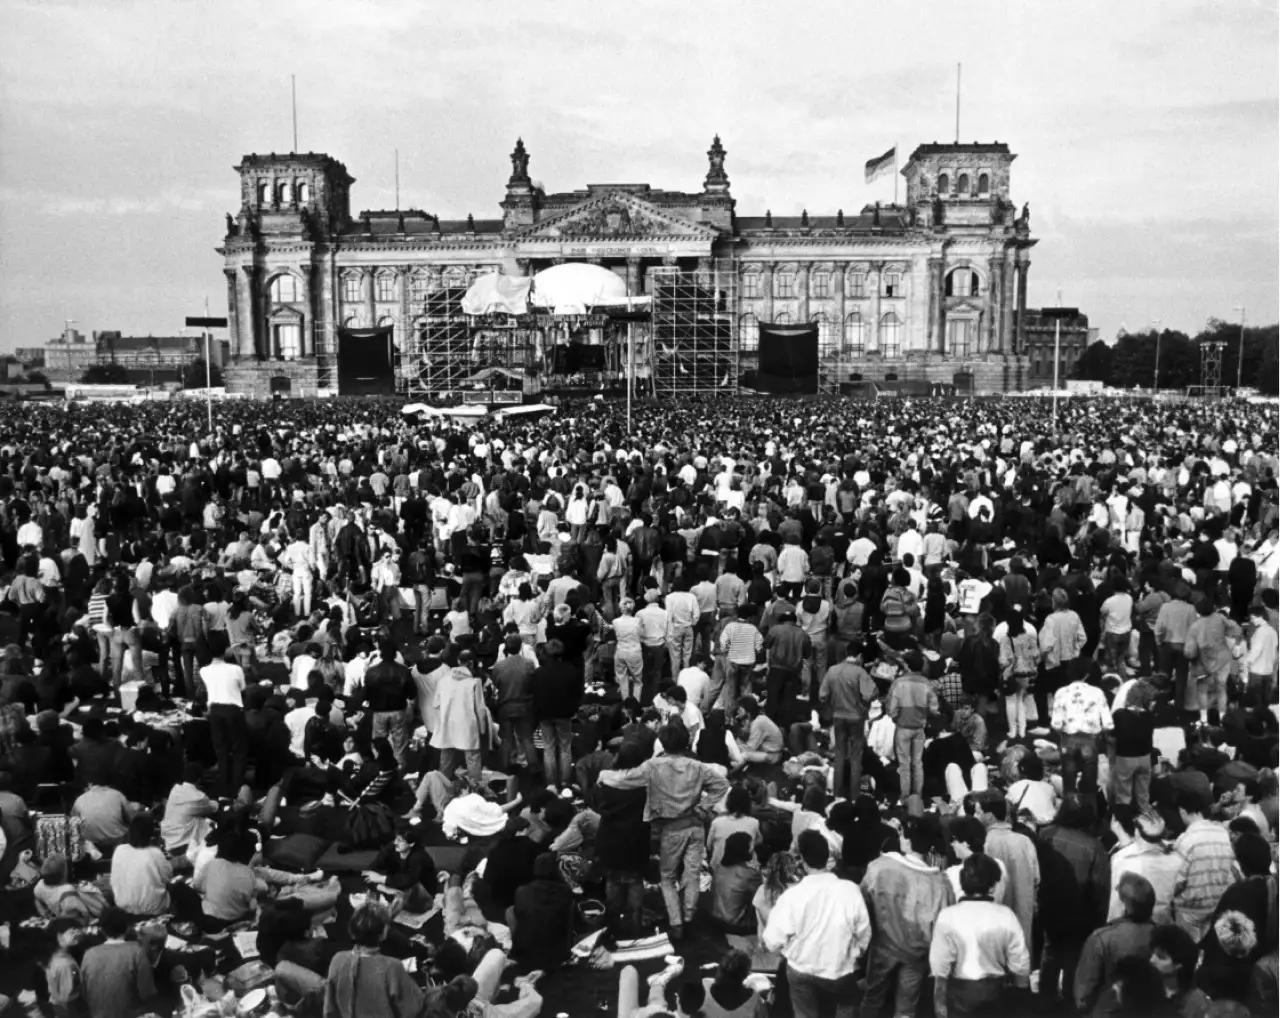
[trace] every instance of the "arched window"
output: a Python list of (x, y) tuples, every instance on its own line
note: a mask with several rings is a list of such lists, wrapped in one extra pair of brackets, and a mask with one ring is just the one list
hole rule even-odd
[(855, 312), (846, 316), (844, 323), (844, 339), (845, 353), (850, 356), (862, 356), (865, 352), (864, 324), (861, 315)]
[(762, 296), (761, 274), (757, 270), (749, 269), (742, 275), (742, 297), (748, 299), (754, 299)]
[(820, 357), (830, 357), (836, 353), (835, 337), (831, 322), (825, 313), (819, 312), (811, 316), (810, 323), (818, 325), (818, 351)]
[(361, 299), (361, 278), (356, 275), (349, 275), (342, 278), (342, 300), (347, 303), (358, 303)]
[(793, 297), (795, 290), (795, 272), (777, 272), (773, 278), (773, 297), (784, 299)]
[(826, 271), (814, 271), (810, 277), (810, 289), (812, 297), (821, 299), (830, 297), (831, 291), (831, 274)]
[(792, 315), (786, 311), (775, 312), (773, 324), (780, 325), (787, 325), (792, 324), (793, 320)]
[(970, 181), (969, 175), (963, 173), (959, 175), (957, 185), (958, 193), (963, 196), (969, 195)]
[(979, 295), (980, 289), (980, 280), (976, 272), (965, 268), (960, 268), (954, 270), (947, 275), (945, 283), (945, 296), (952, 297), (966, 297)]
[(880, 350), (883, 357), (894, 358), (901, 356), (901, 323), (896, 313), (890, 312), (882, 316), (880, 323)]
[(290, 203), (292, 198), (292, 185), (287, 181), (283, 181), (278, 184), (277, 191), (277, 197), (279, 204), (286, 205)]
[(383, 273), (376, 277), (376, 301), (387, 303), (395, 300), (395, 277), (390, 273)]
[(988, 173), (981, 173), (978, 178), (977, 192), (979, 196), (985, 196), (989, 194), (990, 186), (990, 179)]
[(758, 350), (759, 336), (758, 328), (759, 324), (757, 316), (752, 313), (746, 313), (740, 316), (739, 325), (739, 352), (754, 352)]
[(419, 272), (410, 277), (409, 285), (410, 301), (421, 301), (425, 300), (429, 292), (429, 281), (428, 276), (424, 273)]
[(297, 199), (300, 205), (309, 201), (311, 197), (309, 185), (305, 182), (297, 182), (296, 189)]
[(259, 182), (257, 189), (258, 204), (261, 206), (269, 205), (271, 201), (271, 188), (269, 182)]
[(846, 283), (846, 297), (857, 299), (865, 298), (866, 294), (866, 274), (860, 271), (849, 273)]
[(360, 327), (360, 323), (357, 316), (347, 316), (343, 322), (343, 327), (347, 329), (355, 329)]
[(939, 195), (945, 195), (949, 193), (949, 176), (945, 173), (939, 174), (937, 185), (937, 190)]
[(295, 277), (289, 274), (284, 274), (275, 278), (270, 285), (270, 300), (274, 303), (293, 303), (300, 300), (298, 283)]

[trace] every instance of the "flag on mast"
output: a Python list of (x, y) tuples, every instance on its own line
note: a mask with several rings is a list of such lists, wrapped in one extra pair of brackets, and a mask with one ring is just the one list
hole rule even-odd
[(892, 173), (896, 165), (896, 145), (880, 156), (865, 163), (865, 182), (870, 183), (884, 175)]

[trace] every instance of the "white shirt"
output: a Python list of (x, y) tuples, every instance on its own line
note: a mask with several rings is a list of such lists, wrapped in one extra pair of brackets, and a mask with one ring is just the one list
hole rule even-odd
[(935, 978), (949, 978), (975, 980), (1010, 974), (1026, 977), (1030, 974), (1030, 959), (1021, 926), (1014, 912), (1006, 906), (979, 900), (966, 900), (941, 910), (936, 922), (929, 956), (931, 972)]
[(290, 752), (295, 756), (301, 759), (304, 755), (305, 733), (306, 726), (309, 721), (317, 716), (313, 707), (303, 706), (290, 711), (284, 716), (284, 721), (291, 735)]
[(774, 906), (762, 937), (762, 943), (769, 950), (782, 953), (790, 967), (803, 974), (835, 980), (854, 972), (858, 957), (868, 948), (871, 936), (870, 920), (860, 889), (852, 882), (839, 880), (832, 872), (809, 874), (798, 884), (784, 891)]
[(318, 666), (318, 659), (306, 653), (302, 653), (295, 658), (290, 670), (290, 686), (295, 689), (306, 690), (308, 676), (311, 670)]
[(200, 669), (200, 675), (205, 684), (208, 695), (209, 706), (219, 704), (243, 707), (242, 694), (245, 688), (246, 682), (243, 669), (238, 665), (222, 661), (216, 661)]
[(151, 602), (151, 618), (162, 631), (167, 630), (173, 615), (178, 605), (178, 596), (173, 590), (161, 590), (154, 595)]
[(681, 670), (677, 678), (677, 684), (684, 688), (688, 696), (688, 703), (696, 705), (700, 705), (705, 697), (710, 686), (710, 678), (704, 670), (692, 665)]
[(18, 527), (17, 538), (18, 547), (30, 546), (39, 547), (43, 546), (43, 534), (42, 529), (38, 523), (30, 521)]

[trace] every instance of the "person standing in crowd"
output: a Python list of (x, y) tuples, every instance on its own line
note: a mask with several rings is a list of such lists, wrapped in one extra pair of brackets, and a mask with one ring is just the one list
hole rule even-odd
[(857, 885), (840, 879), (829, 870), (830, 848), (827, 839), (815, 829), (800, 833), (796, 846), (806, 874), (798, 884), (783, 891), (772, 907), (760, 940), (767, 949), (781, 953), (786, 960), (789, 991), (795, 1018), (815, 1018), (828, 1013), (838, 1018), (854, 1018), (857, 1012), (854, 984), (857, 962), (871, 944), (871, 923), (863, 896)]
[(658, 738), (664, 753), (628, 770), (604, 770), (599, 776), (599, 784), (619, 789), (644, 788), (648, 791), (644, 819), (651, 823), (658, 836), (661, 886), (670, 924), (670, 936), (674, 943), (681, 940), (686, 922), (694, 918), (699, 896), (698, 876), (705, 856), (705, 836), (702, 819), (696, 811), (706, 803), (719, 801), (728, 791), (728, 783), (720, 771), (689, 756), (689, 735), (683, 724), (672, 722), (661, 727)]
[(1081, 791), (1093, 791), (1097, 786), (1099, 743), (1102, 736), (1113, 729), (1114, 724), (1105, 696), (1086, 676), (1077, 678), (1055, 693), (1050, 721), (1051, 728), (1059, 734), (1064, 792), (1075, 791), (1078, 776)]
[(1185, 789), (1176, 795), (1176, 804), (1183, 831), (1174, 844), (1174, 850), (1182, 862), (1175, 881), (1170, 911), (1172, 919), (1198, 943), (1205, 934), (1209, 919), (1222, 895), (1237, 880), (1239, 872), (1229, 834), (1224, 825), (1208, 818), (1211, 802), (1209, 796), (1195, 789)]
[(819, 690), (819, 701), (824, 711), (832, 717), (832, 740), (834, 752), (834, 793), (839, 798), (857, 797), (861, 789), (862, 768), (866, 742), (866, 722), (872, 702), (880, 697), (878, 688), (862, 665), (863, 648), (860, 642), (850, 642), (845, 648), (845, 659), (826, 672)]
[(1005, 1012), (1014, 1013), (1006, 984), (1021, 989), (1029, 987), (1031, 966), (1024, 926), (1009, 908), (994, 903), (990, 896), (1001, 875), (994, 859), (977, 852), (965, 860), (960, 872), (961, 901), (942, 910), (936, 919), (928, 962), (934, 979), (934, 1013), (937, 1018), (973, 1018)]
[(898, 765), (901, 795), (903, 803), (913, 796), (919, 797), (923, 791), (923, 758), (926, 724), (940, 715), (937, 692), (921, 672), (923, 668), (923, 657), (918, 650), (909, 650), (901, 657), (906, 671), (895, 679), (888, 692), (885, 709), (895, 725), (894, 750)]
[(582, 668), (564, 660), (564, 647), (557, 639), (546, 644), (544, 663), (533, 673), (533, 713), (540, 726), (543, 742), (543, 773), (549, 785), (559, 784), (567, 787), (573, 780), (572, 742), (573, 734), (572, 722), (581, 705), (584, 692), (584, 681)]

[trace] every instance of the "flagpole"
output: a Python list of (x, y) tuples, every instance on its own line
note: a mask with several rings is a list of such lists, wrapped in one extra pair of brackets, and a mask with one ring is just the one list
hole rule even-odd
[(959, 62), (957, 65), (957, 81), (956, 114), (955, 141), (959, 145), (960, 135), (960, 115), (961, 93), (961, 70), (962, 66)]
[(894, 186), (894, 206), (896, 207), (898, 203), (898, 177), (897, 144), (895, 140), (894, 153), (894, 164), (893, 168)]

